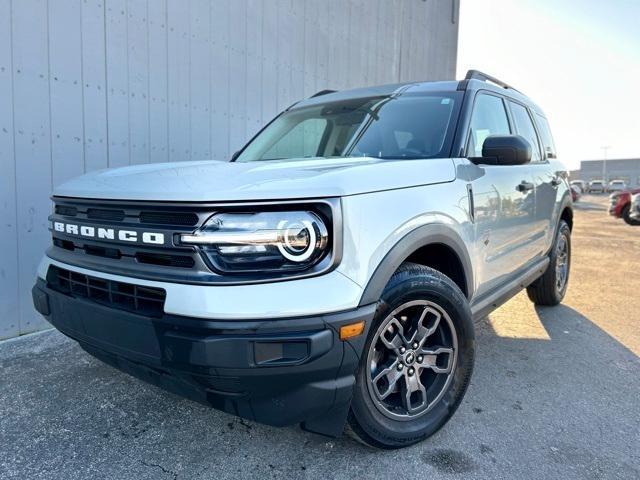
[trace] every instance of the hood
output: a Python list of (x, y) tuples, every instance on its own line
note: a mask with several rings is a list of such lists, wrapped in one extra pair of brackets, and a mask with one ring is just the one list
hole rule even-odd
[(209, 161), (149, 164), (97, 171), (68, 181), (54, 190), (56, 196), (102, 199), (161, 201), (186, 201), (209, 202), (297, 199), (346, 196), (377, 191), (452, 181), (455, 177), (455, 168), (452, 159), (398, 160), (386, 160), (359, 157), (330, 159), (318, 158), (279, 161), (233, 162)]

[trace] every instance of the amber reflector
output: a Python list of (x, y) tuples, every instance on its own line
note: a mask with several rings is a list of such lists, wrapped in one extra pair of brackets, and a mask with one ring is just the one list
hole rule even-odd
[(358, 336), (363, 333), (365, 324), (364, 320), (356, 323), (345, 325), (340, 328), (340, 340), (346, 340), (350, 338)]

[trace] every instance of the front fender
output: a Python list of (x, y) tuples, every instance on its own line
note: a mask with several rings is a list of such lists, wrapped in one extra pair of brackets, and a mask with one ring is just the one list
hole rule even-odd
[(467, 295), (470, 296), (474, 290), (473, 285), (473, 274), (472, 263), (466, 245), (458, 233), (450, 227), (444, 224), (428, 224), (417, 227), (402, 238), (392, 247), (375, 270), (364, 290), (359, 305), (365, 305), (379, 301), (385, 287), (396, 270), (413, 252), (425, 246), (433, 244), (442, 244), (452, 249), (458, 257), (464, 270)]

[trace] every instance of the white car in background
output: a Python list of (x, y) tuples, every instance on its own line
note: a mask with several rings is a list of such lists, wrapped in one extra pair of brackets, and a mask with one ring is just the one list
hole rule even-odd
[(587, 182), (586, 182), (582, 180), (574, 180), (570, 182), (570, 187), (574, 187), (579, 189), (579, 193), (585, 193), (587, 190)]
[(589, 183), (588, 193), (606, 193), (606, 187), (604, 182), (600, 180), (594, 180)]
[(621, 180), (614, 180), (609, 183), (609, 192), (618, 192), (626, 190), (627, 188), (625, 181)]

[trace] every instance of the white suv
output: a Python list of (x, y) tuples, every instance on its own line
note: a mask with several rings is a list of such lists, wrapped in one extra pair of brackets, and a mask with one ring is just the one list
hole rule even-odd
[(365, 443), (386, 448), (408, 446), (433, 434), (447, 421), (462, 401), (474, 364), (474, 318), (481, 318), (525, 287), (535, 304), (558, 305), (567, 289), (571, 249), (572, 205), (565, 167), (557, 161), (548, 123), (539, 107), (513, 88), (480, 72), (470, 71), (464, 81), (401, 84), (339, 92), (322, 92), (283, 111), (228, 162), (211, 161), (135, 166), (91, 173), (56, 188), (50, 224), (53, 243), (42, 260), (33, 292), (35, 307), (59, 330), (78, 341), (85, 350), (116, 367), (168, 389), (236, 415), (273, 425), (300, 423), (307, 430), (339, 436), (346, 425)]
[(608, 191), (611, 192), (620, 192), (626, 190), (627, 188), (625, 181), (621, 180), (612, 180), (609, 184)]
[(589, 183), (589, 186), (588, 193), (606, 193), (606, 183), (600, 180), (594, 180)]

